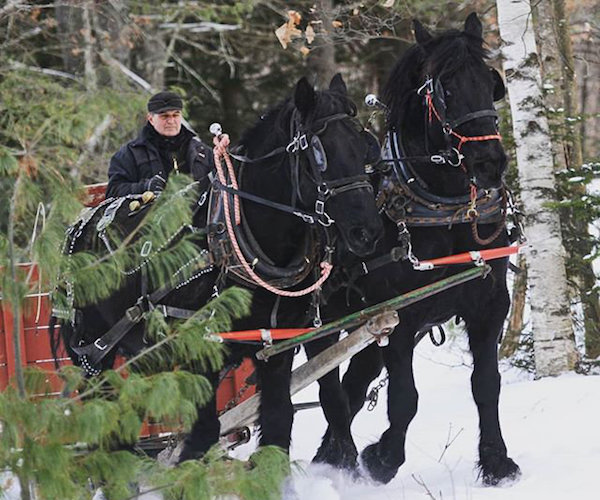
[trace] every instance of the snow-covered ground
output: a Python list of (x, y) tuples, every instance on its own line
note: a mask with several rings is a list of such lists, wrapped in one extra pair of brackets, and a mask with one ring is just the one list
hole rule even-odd
[[(443, 347), (434, 347), (427, 339), (421, 342), (415, 351), (415, 375), (419, 396), (419, 411), (409, 428), (406, 454), (407, 460), (390, 484), (376, 485), (354, 480), (328, 467), (309, 465), (326, 427), (320, 408), (297, 413), (294, 425), (291, 457), (303, 467), (303, 472), (295, 474), (293, 484), (297, 500), (370, 500), (430, 498), (434, 499), (521, 500), (542, 499), (546, 500), (585, 499), (600, 498), (600, 488), (596, 474), (600, 469), (600, 377), (569, 374), (556, 378), (534, 380), (527, 374), (513, 368), (503, 367), (500, 411), (503, 433), (510, 456), (520, 465), (522, 472), (520, 480), (512, 484), (494, 488), (482, 486), (474, 466), (477, 457), (478, 429), (477, 412), (470, 393), (470, 358), (463, 335), (449, 339)], [(379, 405), (371, 413), (363, 409), (353, 424), (353, 432), (359, 449), (376, 440), (387, 427), (385, 395), (381, 393)], [(316, 400), (317, 386), (312, 386), (295, 396), (294, 402)]]
[[(415, 376), (419, 393), (419, 412), (409, 428), (406, 453), (407, 461), (388, 485), (378, 485), (356, 480), (328, 467), (309, 465), (325, 429), (325, 422), (320, 409), (305, 410), (296, 414), (293, 431), (292, 458), (298, 466), (284, 500), (409, 500), (425, 498), (440, 500), (538, 500), (584, 500), (600, 498), (600, 488), (596, 474), (600, 471), (600, 376), (581, 376), (572, 374), (535, 381), (530, 375), (513, 368), (503, 367), (500, 414), (503, 432), (510, 456), (521, 466), (522, 476), (518, 482), (494, 488), (482, 486), (474, 466), (477, 456), (478, 424), (476, 410), (470, 394), (470, 358), (463, 335), (450, 335), (445, 345), (435, 348), (427, 339), (421, 342), (415, 351)], [(381, 392), (378, 405), (371, 413), (363, 409), (354, 422), (353, 431), (359, 449), (376, 440), (387, 427), (385, 388)], [(294, 397), (294, 402), (317, 400), (317, 385), (312, 385)], [(235, 456), (242, 458), (254, 450), (253, 442), (236, 449)], [(138, 497), (143, 500), (160, 500), (160, 495), (149, 494)], [(16, 487), (9, 499), (16, 498)]]

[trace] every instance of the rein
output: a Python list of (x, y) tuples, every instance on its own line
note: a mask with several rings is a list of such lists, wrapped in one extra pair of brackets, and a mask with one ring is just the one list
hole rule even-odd
[[(246, 272), (259, 286), (277, 295), (287, 297), (299, 297), (311, 293), (322, 286), (329, 276), (333, 267), (329, 262), (325, 261), (321, 262), (321, 276), (311, 285), (301, 290), (293, 291), (283, 290), (273, 286), (265, 281), (255, 273), (252, 267), (246, 260), (240, 248), (233, 226), (229, 201), (229, 197), (224, 196), (224, 204), (225, 222), (232, 246), (239, 261)], [(218, 177), (221, 184), (227, 185), (227, 178), (223, 167), (222, 160), (226, 165), (228, 174), (234, 189), (239, 190), (235, 174), (231, 160), (225, 146), (220, 139), (216, 136), (213, 140), (214, 144), (214, 159)], [(238, 226), (241, 221), (239, 214), (239, 197), (234, 194), (234, 201), (235, 222)]]

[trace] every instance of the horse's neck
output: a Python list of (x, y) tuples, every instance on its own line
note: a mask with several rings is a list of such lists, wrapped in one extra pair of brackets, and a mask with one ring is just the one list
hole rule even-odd
[[(310, 228), (298, 218), (291, 215), (275, 209), (269, 209), (262, 205), (252, 202), (247, 202), (243, 204), (248, 229), (263, 252), (278, 266), (287, 266), (296, 255), (298, 246), (302, 245)], [(283, 170), (291, 168), (285, 162), (276, 170), (265, 169), (262, 164), (257, 164), (248, 166), (243, 178), (244, 182), (242, 189), (268, 200), (290, 206), (292, 196), (292, 189), (289, 178)], [(248, 169), (253, 169), (251, 173)]]

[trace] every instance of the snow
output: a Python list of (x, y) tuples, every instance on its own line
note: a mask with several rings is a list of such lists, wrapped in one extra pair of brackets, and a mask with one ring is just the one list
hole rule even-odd
[[(304, 469), (294, 475), (292, 493), (286, 494), (286, 500), (349, 500), (416, 499), (421, 498), (495, 500), (505, 499), (508, 495), (514, 500), (582, 498), (599, 498), (598, 487), (594, 472), (600, 470), (600, 434), (597, 429), (600, 416), (600, 377), (569, 374), (560, 377), (534, 380), (527, 373), (505, 366), (501, 370), (503, 375), (500, 409), (501, 424), (509, 455), (521, 466), (522, 476), (517, 482), (497, 487), (483, 487), (475, 469), (479, 431), (476, 408), (470, 393), (470, 357), (462, 335), (450, 339), (444, 346), (436, 348), (427, 341), (421, 342), (415, 352), (415, 377), (419, 394), (419, 410), (408, 431), (406, 452), (407, 460), (393, 480), (385, 486), (354, 479), (329, 467), (309, 465), (325, 429), (325, 422), (320, 409), (306, 410), (298, 413), (294, 422), (291, 456)], [(388, 426), (383, 388), (377, 408), (371, 413), (363, 409), (354, 422), (352, 430), (359, 450), (377, 439)], [(316, 400), (317, 388), (311, 386), (294, 398), (295, 402)]]
[[(300, 411), (296, 415), (293, 429), (291, 457), (295, 464), (295, 472), (285, 490), (284, 500), (408, 500), (424, 498), (439, 500), (504, 500), (510, 495), (511, 500), (536, 500), (590, 499), (599, 497), (596, 474), (600, 469), (600, 434), (598, 430), (600, 415), (600, 376), (583, 376), (570, 373), (559, 377), (533, 380), (530, 374), (506, 365), (501, 366), (502, 382), (500, 413), (503, 433), (510, 455), (521, 466), (522, 476), (517, 482), (496, 487), (483, 487), (474, 466), (477, 457), (478, 425), (476, 409), (470, 394), (470, 355), (466, 347), (465, 335), (450, 331), (446, 344), (436, 348), (425, 338), (415, 350), (415, 377), (419, 394), (419, 410), (408, 431), (406, 452), (407, 460), (393, 480), (387, 485), (374, 484), (364, 479), (357, 479), (326, 466), (309, 464), (325, 430), (325, 421), (320, 408)], [(387, 427), (385, 386), (380, 392), (379, 403), (372, 412), (363, 409), (356, 418), (352, 430), (359, 450), (376, 440)], [(314, 384), (294, 396), (294, 402), (316, 401), (318, 388)], [(255, 448), (255, 441), (237, 448), (233, 453), (238, 458), (247, 457)], [(149, 494), (138, 497), (143, 500), (160, 500), (160, 495)], [(14, 486), (9, 499), (17, 498)], [(296, 364), (303, 362), (302, 356), (297, 356)]]

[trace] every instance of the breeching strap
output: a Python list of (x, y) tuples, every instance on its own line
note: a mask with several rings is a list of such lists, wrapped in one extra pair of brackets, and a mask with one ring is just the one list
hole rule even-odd
[[(224, 207), (226, 227), (230, 238), (232, 246), (243, 268), (254, 281), (263, 288), (277, 295), (287, 297), (298, 297), (306, 295), (321, 287), (323, 283), (327, 280), (331, 272), (333, 266), (329, 263), (325, 261), (321, 262), (321, 275), (317, 281), (310, 286), (301, 290), (294, 291), (282, 290), (271, 285), (259, 277), (253, 270), (246, 260), (240, 248), (236, 238), (231, 219), (231, 215), (228, 196), (224, 196)], [(224, 185), (228, 185), (227, 180), (222, 163), (224, 159), (233, 188), (237, 190), (238, 188), (235, 174), (231, 160), (226, 149), (226, 144), (216, 136), (213, 138), (214, 146), (214, 156), (217, 173), (220, 182)], [(234, 205), (236, 224), (240, 224), (239, 197), (234, 194)]]

